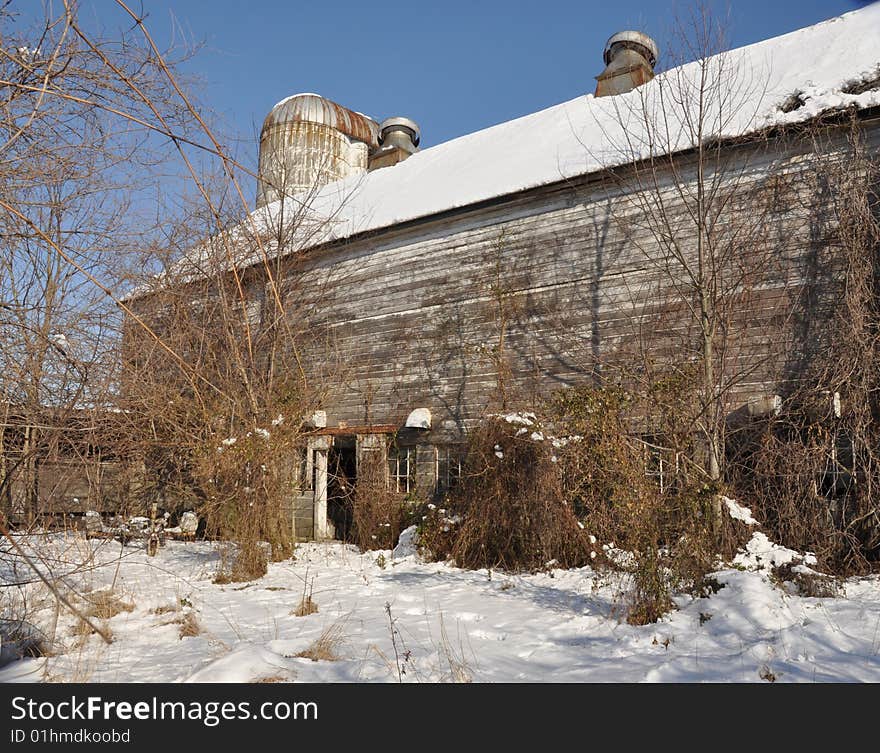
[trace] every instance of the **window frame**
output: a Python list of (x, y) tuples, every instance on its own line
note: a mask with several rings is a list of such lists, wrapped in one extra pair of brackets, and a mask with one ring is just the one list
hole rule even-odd
[[(387, 458), (388, 480), (389, 487), (394, 493), (403, 494), (409, 494), (415, 489), (416, 445), (400, 445), (392, 444), (388, 449)], [(401, 463), (406, 464), (401, 473)]]
[(671, 487), (680, 470), (680, 457), (681, 453), (670, 448), (655, 443), (651, 434), (637, 437), (643, 449), (643, 459), (644, 475), (658, 485), (661, 495), (666, 493)]
[(443, 496), (447, 494), (459, 484), (463, 475), (464, 459), (463, 445), (454, 443), (435, 446), (435, 483), (434, 488), (436, 496)]

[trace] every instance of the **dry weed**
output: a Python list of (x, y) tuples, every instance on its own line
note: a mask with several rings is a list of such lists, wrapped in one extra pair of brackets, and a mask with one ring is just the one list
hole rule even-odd
[(292, 615), (299, 617), (310, 615), (319, 612), (318, 605), (312, 600), (311, 596), (305, 596), (296, 609), (291, 612)]
[[(78, 639), (75, 644), (76, 647), (81, 647), (85, 645), (91, 635), (98, 633), (87, 621), (79, 617), (71, 630), (71, 634)], [(106, 620), (102, 620), (98, 625), (111, 643), (113, 639), (113, 633)]]
[(459, 645), (457, 650), (450, 641), (448, 636), (442, 614), (440, 615), (440, 651), (445, 659), (449, 669), (449, 678), (454, 683), (468, 683), (472, 682), (472, 672), (465, 659), (465, 651), (461, 641), (461, 636), (459, 636)]
[(299, 617), (310, 615), (318, 612), (318, 605), (313, 601), (312, 596), (314, 584), (314, 577), (310, 581), (308, 577), (308, 569), (304, 581), (303, 593), (301, 601), (298, 607), (290, 613), (293, 615)]
[(194, 611), (186, 611), (178, 621), (180, 625), (178, 633), (180, 639), (199, 636), (201, 632), (201, 627)]
[(304, 658), (313, 661), (336, 661), (340, 658), (337, 652), (343, 638), (343, 625), (338, 620), (324, 630), (318, 638), (306, 649), (294, 655), (297, 658)]
[(99, 590), (84, 595), (83, 598), (87, 605), (84, 611), (86, 616), (104, 620), (108, 620), (123, 612), (132, 612), (136, 606), (132, 603), (124, 600), (121, 596), (111, 589)]

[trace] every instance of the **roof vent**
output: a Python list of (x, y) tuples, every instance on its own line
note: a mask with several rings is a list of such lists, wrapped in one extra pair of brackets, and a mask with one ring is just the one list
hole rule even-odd
[(597, 85), (595, 96), (600, 97), (626, 93), (654, 78), (654, 69), (659, 53), (658, 45), (646, 34), (636, 31), (623, 31), (615, 34), (607, 41), (603, 54), (606, 69), (597, 77)]
[(392, 117), (384, 120), (380, 125), (379, 143), (383, 146), (392, 144), (415, 151), (418, 147), (420, 139), (420, 128), (413, 120), (403, 117)]
[(379, 149), (371, 155), (369, 168), (371, 170), (394, 165), (406, 159), (418, 150), (420, 139), (420, 128), (413, 120), (403, 117), (393, 117), (383, 120), (379, 127)]

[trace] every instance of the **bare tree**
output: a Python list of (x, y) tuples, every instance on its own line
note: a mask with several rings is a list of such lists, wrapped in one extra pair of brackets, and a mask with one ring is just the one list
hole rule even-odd
[(76, 3), (66, 3), (42, 16), (6, 3), (0, 11), (3, 24), (0, 48), (0, 162), (3, 188), (0, 192), (0, 234), (5, 249), (0, 267), (2, 402), (14, 413), (20, 462), (16, 486), (25, 514), (32, 519), (38, 513), (37, 460), (72, 413), (107, 406), (115, 370), (113, 362), (119, 320), (113, 296), (130, 250), (147, 236), (155, 223), (145, 222), (141, 204), (145, 191), (155, 188), (163, 161), (154, 130), (135, 125), (151, 112), (147, 102), (164, 110), (166, 120), (187, 133), (185, 108), (168, 98), (162, 71), (151, 58), (153, 52), (129, 38), (121, 48), (81, 30)]
[[(772, 75), (741, 51), (724, 52), (723, 25), (700, 7), (676, 27), (675, 42), (686, 63), (659, 74), (655, 80), (624, 95), (597, 100), (611, 154), (600, 155), (614, 190), (609, 214), (629, 246), (639, 251), (644, 266), (627, 277), (633, 315), (632, 350), (616, 353), (618, 370), (636, 397), (641, 427), (716, 486), (722, 481), (749, 500), (778, 541), (819, 553), (824, 565), (841, 573), (866, 569), (878, 550), (877, 474), (874, 384), (876, 340), (877, 167), (857, 113), (832, 112), (797, 125), (778, 125), (757, 118), (762, 111), (792, 112), (803, 104), (795, 91), (784, 101), (768, 102), (766, 83)], [(695, 433), (702, 438), (702, 453), (688, 445)], [(875, 84), (874, 78), (844, 90)]]
[[(107, 424), (117, 397), (120, 311), (127, 308), (119, 292), (136, 250), (157, 240), (155, 219), (163, 214), (153, 206), (152, 221), (144, 198), (162, 185), (171, 142), (186, 164), (186, 149), (216, 154), (220, 151), (190, 101), (175, 84), (172, 56), (159, 51), (135, 14), (121, 1), (114, 7), (135, 24), (111, 37), (85, 27), (75, 1), (39, 6), (4, 3), (0, 9), (0, 230), (4, 250), (0, 264), (0, 418), (0, 494), (4, 503), (0, 531), (10, 544), (1, 553), (36, 568), (34, 556), (26, 554), (10, 534), (7, 515), (23, 521), (64, 508), (63, 490), (56, 484), (41, 486), (40, 465), (59, 456), (93, 462), (96, 447), (115, 438), (97, 435)], [(65, 609), (77, 610), (57, 564), (43, 562), (37, 574)]]
[(333, 320), (323, 302), (329, 290), (344, 285), (339, 272), (312, 265), (306, 250), (324, 237), (332, 220), (311, 211), (311, 201), (321, 182), (319, 174), (310, 188), (251, 215), (237, 206), (226, 212), (218, 197), (231, 192), (228, 175), (204, 187), (209, 200), (195, 205), (175, 243), (166, 245), (164, 271), (156, 279), (145, 279), (129, 304), (133, 314), (126, 323), (122, 392), (126, 418), (131, 422), (132, 452), (141, 458), (148, 474), (141, 492), (169, 509), (189, 504), (206, 516), (210, 533), (239, 543), (239, 556), (225, 577), (250, 578), (264, 573), (266, 561), (260, 543), (269, 542), (273, 557), (284, 558), (292, 553), (292, 505), (297, 487), (310, 485), (298, 460), (306, 451), (306, 421), (325, 404), (330, 390), (344, 384), (348, 367), (337, 358)]
[[(754, 130), (757, 110), (762, 106), (767, 71), (749, 69), (738, 54), (724, 52), (723, 27), (702, 7), (676, 25), (675, 39), (682, 59), (692, 61), (663, 72), (654, 81), (625, 95), (599, 100), (600, 111), (614, 126), (604, 130), (610, 144), (609, 181), (621, 188), (613, 213), (629, 244), (640, 252), (645, 265), (634, 298), (635, 322), (640, 332), (642, 371), (647, 377), (675, 373), (696, 386), (691, 430), (703, 438), (704, 460), (699, 464), (710, 482), (722, 478), (726, 419), (735, 404), (756, 383), (761, 383), (770, 356), (765, 346), (769, 331), (756, 338), (748, 330), (749, 323), (767, 306), (766, 283), (778, 275), (776, 250), (768, 234), (772, 197), (765, 188), (766, 176), (774, 171), (775, 148), (763, 132), (739, 145), (729, 135)], [(607, 165), (609, 154), (598, 155)]]

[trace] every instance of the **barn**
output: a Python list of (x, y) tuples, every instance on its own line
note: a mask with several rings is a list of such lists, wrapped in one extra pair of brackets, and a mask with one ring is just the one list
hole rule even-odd
[[(298, 355), (305, 377), (323, 388), (309, 415), (292, 509), (296, 538), (329, 538), (346, 526), (333, 513), (349, 492), (367, 453), (382, 460), (392, 492), (422, 498), (445, 492), (460, 474), (461, 447), (469, 430), (487, 414), (530, 409), (552, 392), (591, 380), (623, 363), (678, 366), (710, 356), (722, 391), (712, 399), (723, 421), (759, 417), (773, 411), (833, 335), (829, 323), (845, 282), (830, 230), (836, 225), (836, 185), (826, 177), (851, 157), (855, 132), (861, 153), (875, 156), (880, 139), (880, 6), (873, 5), (809, 28), (655, 73), (662, 54), (650, 37), (632, 30), (615, 34), (596, 55), (597, 80), (569, 102), (428, 148), (421, 148), (421, 129), (409, 116), (374, 120), (315, 94), (298, 94), (279, 101), (266, 118), (260, 138), (260, 177), (255, 211), (224, 237), (235, 239), (235, 259), (211, 240), (200, 244), (170, 268), (168, 278), (185, 285), (216, 262), (236, 267), (247, 296), (246, 319), (256, 329), (275, 312), (266, 274), (291, 281), (282, 291), (285, 315), (310, 334)], [(721, 330), (706, 336), (706, 306)], [(151, 296), (143, 293), (137, 301), (144, 311)]]

